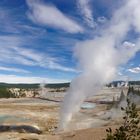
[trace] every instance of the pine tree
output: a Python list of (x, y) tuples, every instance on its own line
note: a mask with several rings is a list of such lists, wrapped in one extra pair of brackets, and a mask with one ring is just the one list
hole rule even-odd
[(107, 129), (106, 132), (107, 130), (107, 135), (106, 139), (103, 140), (140, 140), (140, 118), (138, 114), (138, 111), (136, 109), (136, 105), (134, 103), (130, 103), (130, 101), (131, 100), (127, 99), (127, 107), (125, 108), (121, 108), (121, 110), (125, 112), (125, 116), (123, 118), (123, 122), (122, 126), (121, 126), (113, 132), (111, 128)]

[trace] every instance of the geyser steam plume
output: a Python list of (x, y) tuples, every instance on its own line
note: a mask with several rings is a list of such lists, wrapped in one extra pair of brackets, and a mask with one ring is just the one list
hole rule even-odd
[(98, 36), (95, 36), (93, 40), (88, 40), (77, 44), (75, 51), (75, 55), (79, 61), (79, 65), (82, 70), (81, 75), (74, 79), (71, 83), (70, 88), (67, 93), (64, 99), (64, 103), (63, 103), (61, 112), (60, 129), (65, 129), (68, 123), (71, 119), (73, 114), (79, 110), (81, 104), (87, 96), (93, 95), (98, 92), (103, 85), (115, 79), (118, 72), (118, 67), (122, 66), (128, 62), (131, 58), (135, 56), (136, 52), (140, 50), (140, 41), (137, 37), (131, 44), (130, 40), (126, 40), (128, 33), (133, 30), (135, 33), (140, 34), (140, 0), (125, 0), (120, 8), (115, 11), (111, 19), (107, 24), (105, 28), (100, 31)]
[(40, 82), (40, 97), (46, 97), (47, 91), (46, 86), (45, 88), (46, 82), (44, 80), (41, 84)]

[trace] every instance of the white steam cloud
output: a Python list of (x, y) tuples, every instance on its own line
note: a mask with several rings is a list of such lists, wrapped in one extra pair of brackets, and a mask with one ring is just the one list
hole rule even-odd
[(70, 88), (68, 91), (67, 95), (65, 97), (64, 102), (62, 108), (60, 126), (61, 129), (65, 129), (68, 123), (71, 119), (75, 112), (76, 113), (79, 109), (81, 104), (85, 99), (88, 96), (93, 95), (98, 92), (103, 85), (115, 79), (119, 69), (119, 66), (121, 66), (127, 63), (131, 58), (135, 56), (136, 52), (140, 50), (140, 42), (139, 38), (135, 40), (135, 42), (134, 43), (128, 42), (125, 41), (127, 35), (129, 31), (131, 31), (134, 27), (135, 31), (135, 32), (140, 33), (140, 17), (139, 19), (140, 11), (140, 1), (138, 0), (126, 0), (122, 6), (114, 12), (114, 13), (111, 19), (108, 23), (107, 27), (100, 32), (100, 35), (96, 36), (93, 40), (88, 40), (77, 44), (75, 51), (75, 55), (78, 59), (79, 61), (79, 65), (83, 71), (81, 75), (72, 81)]

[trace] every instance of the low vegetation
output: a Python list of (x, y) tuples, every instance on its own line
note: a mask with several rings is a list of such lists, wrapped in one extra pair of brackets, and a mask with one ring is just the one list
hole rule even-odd
[(7, 88), (2, 87), (4, 88), (0, 88), (0, 98), (15, 98), (15, 96), (16, 95), (12, 94), (12, 92), (10, 92)]

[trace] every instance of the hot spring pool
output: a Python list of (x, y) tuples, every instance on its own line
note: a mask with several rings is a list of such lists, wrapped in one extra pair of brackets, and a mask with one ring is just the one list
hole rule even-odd
[(10, 115), (5, 114), (7, 115), (0, 115), (0, 122), (1, 124), (7, 122), (16, 122), (14, 123), (21, 122), (27, 122), (30, 120), (28, 119), (23, 117), (19, 117)]
[(96, 104), (94, 103), (84, 102), (81, 106), (82, 109), (92, 109), (96, 107)]

